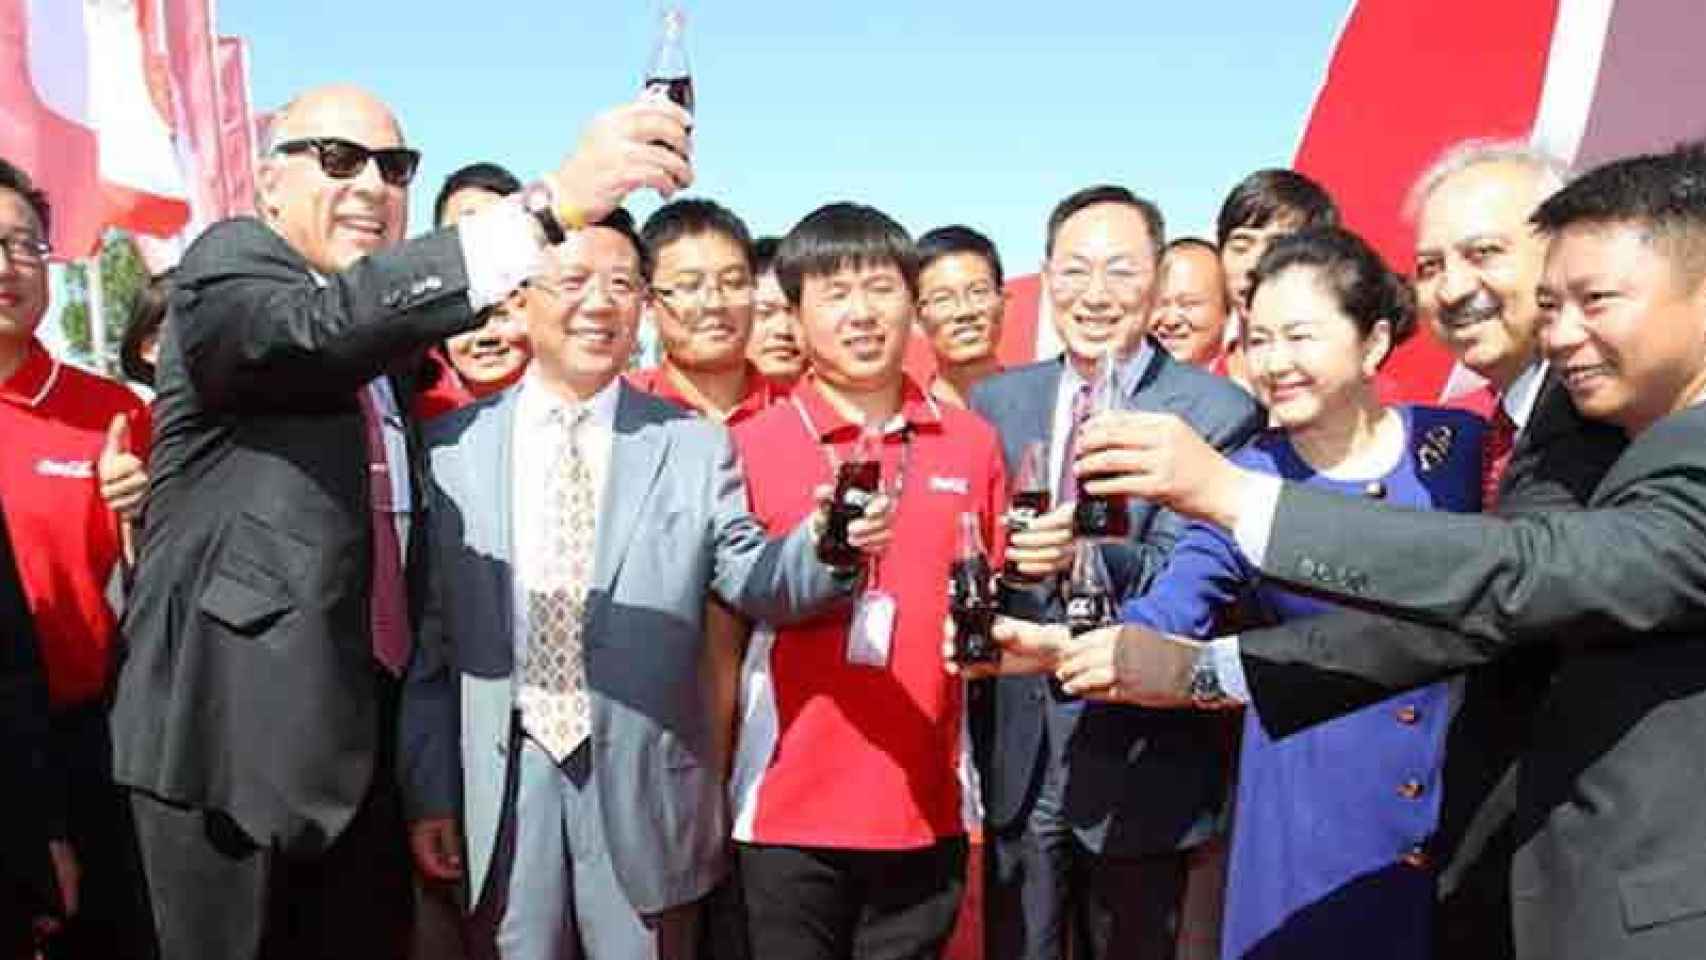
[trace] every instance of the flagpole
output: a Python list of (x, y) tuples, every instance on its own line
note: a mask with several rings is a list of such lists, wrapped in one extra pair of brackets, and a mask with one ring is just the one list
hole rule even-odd
[(103, 375), (109, 374), (106, 346), (107, 339), (105, 325), (101, 263), (104, 241), (86, 263), (87, 296), (90, 350), (93, 370)]

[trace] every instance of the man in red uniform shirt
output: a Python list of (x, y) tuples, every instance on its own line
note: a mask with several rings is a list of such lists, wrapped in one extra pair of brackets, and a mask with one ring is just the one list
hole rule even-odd
[(881, 483), (897, 497), (893, 541), (867, 571), (857, 605), (795, 627), (759, 629), (743, 664), (741, 729), (732, 786), (737, 852), (755, 957), (844, 958), (878, 948), (884, 956), (936, 956), (951, 930), (965, 882), (963, 686), (943, 670), (939, 643), (958, 516), (973, 513), (988, 544), (1004, 497), (1003, 465), (994, 430), (970, 413), (935, 401), (903, 373), (902, 362), (918, 296), (916, 250), (902, 227), (873, 208), (834, 203), (807, 216), (784, 240), (775, 261), (782, 286), (797, 311), (811, 370), (789, 397), (736, 429), (755, 514), (773, 531), (785, 529), (813, 508), (813, 488), (830, 481), (836, 464), (850, 456), (863, 423), (882, 424)]
[(48, 765), (52, 779), (50, 831), (65, 913), (73, 915), (51, 948), (50, 956), (115, 958), (145, 955), (146, 924), (134, 891), (139, 889), (123, 805), (112, 783), (105, 706), (115, 656), (116, 620), (105, 593), (120, 564), (119, 522), (101, 496), (95, 468), (105, 449), (129, 443), (147, 449), (148, 417), (143, 403), (125, 387), (69, 366), (50, 356), (34, 335), (47, 309), (48, 203), (23, 171), (0, 159), (0, 437), (0, 487), (6, 491), (6, 521), (40, 647), (50, 699)]

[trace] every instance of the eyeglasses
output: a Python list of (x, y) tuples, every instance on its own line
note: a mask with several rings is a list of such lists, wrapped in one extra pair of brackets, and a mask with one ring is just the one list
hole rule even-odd
[(1086, 265), (1071, 264), (1060, 267), (1050, 267), (1049, 274), (1051, 285), (1057, 296), (1064, 298), (1076, 298), (1083, 295), (1091, 286), (1096, 273), (1101, 272), (1105, 289), (1121, 297), (1129, 297), (1144, 288), (1154, 274), (1129, 266), (1114, 264), (1098, 270)]
[(314, 153), (322, 171), (331, 178), (342, 180), (354, 178), (365, 169), (370, 158), (377, 163), (382, 180), (390, 186), (405, 187), (412, 181), (420, 160), (420, 152), (404, 148), (373, 149), (345, 139), (325, 137), (289, 140), (274, 146), (274, 153), (293, 154), (309, 152)]
[(42, 265), (51, 251), (51, 245), (44, 239), (32, 233), (19, 233), (0, 237), (0, 249), (4, 249), (10, 262), (21, 266), (36, 267)]
[(932, 316), (948, 316), (962, 305), (969, 311), (978, 312), (985, 310), (995, 303), (999, 296), (995, 289), (987, 285), (977, 284), (958, 293), (946, 289), (936, 291), (922, 300), (921, 311)]
[(528, 280), (528, 286), (544, 290), (563, 299), (578, 301), (590, 296), (593, 283), (597, 281), (605, 293), (612, 301), (621, 305), (628, 305), (637, 300), (643, 289), (643, 284), (639, 279), (629, 274), (612, 272), (598, 273), (587, 272), (554, 277), (536, 277)]
[(736, 279), (706, 280), (697, 279), (689, 280), (670, 286), (653, 286), (653, 292), (674, 306), (702, 305), (707, 302), (713, 289), (725, 305), (746, 306), (753, 302), (755, 287), (751, 277), (743, 277)]

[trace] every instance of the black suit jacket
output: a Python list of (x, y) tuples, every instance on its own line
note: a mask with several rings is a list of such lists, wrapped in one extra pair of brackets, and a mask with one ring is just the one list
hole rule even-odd
[[(1660, 421), (1636, 438), (1610, 468), (1584, 510), (1546, 510), (1511, 518), (1420, 515), (1349, 501), (1330, 502), (1310, 491), (1289, 486), (1282, 497), (1263, 566), (1264, 572), (1291, 585), (1436, 626), (1456, 626), (1419, 641), (1393, 635), (1341, 659), (1334, 669), (1358, 681), (1397, 690), (1498, 661), (1517, 651), (1549, 647), (1559, 654), (1555, 677), (1540, 701), (1531, 739), (1520, 756), (1513, 827), (1519, 847), (1512, 866), (1513, 929), (1518, 956), (1538, 958), (1693, 958), (1706, 942), (1706, 818), (1699, 809), (1706, 786), (1706, 550), (1706, 405), (1696, 405)], [(1264, 662), (1259, 648), (1244, 653), (1259, 710), (1268, 711), (1263, 690), (1292, 667)]]
[(18, 924), (25, 924), (35, 915), (58, 912), (57, 888), (48, 855), (48, 839), (63, 836), (64, 811), (52, 807), (57, 792), (48, 783), (47, 735), (48, 697), (33, 618), (27, 602), (4, 517), (0, 512), (0, 744), (0, 793), (6, 813), (0, 816), (0, 904), (0, 944), (11, 943)]
[[(972, 691), (972, 725), (989, 824), (999, 830), (1024, 822), (1042, 781), (1041, 755), (1047, 752), (1046, 728), (1067, 739), (1065, 815), (1082, 842), (1092, 850), (1118, 855), (1144, 855), (1194, 845), (1212, 832), (1223, 800), (1229, 737), (1224, 719), (1106, 704), (1068, 704), (1056, 684), (1044, 676), (997, 678)], [(1234, 384), (1177, 361), (1151, 341), (1151, 361), (1125, 389), (1125, 408), (1177, 414), (1217, 447), (1227, 451), (1243, 444), (1266, 420), (1258, 404)], [(1057, 358), (1005, 372), (974, 387), (970, 406), (997, 428), (1009, 468), (1015, 467), (1027, 443), (1050, 440), (1055, 400), (1065, 361)], [(1132, 540), (1101, 548), (1114, 586), (1127, 596), (1141, 591), (1163, 566), (1185, 522), (1176, 514), (1135, 498), (1130, 500)], [(1006, 604), (1009, 614), (1036, 621), (1061, 622), (1065, 613), (1056, 591), (1040, 589), (1010, 595)]]
[(368, 790), (389, 719), (372, 657), (368, 613), (371, 520), (364, 425), (356, 392), (391, 366), (407, 366), (416, 351), (475, 324), (456, 232), (442, 231), (368, 258), (322, 282), (278, 234), (256, 220), (238, 219), (215, 224), (191, 247), (179, 268), (162, 339), (151, 465), (152, 487), (138, 570), (123, 625), (130, 651), (121, 671), (113, 717), (116, 780), (173, 802), (227, 813), (256, 842), (308, 853), (320, 851), (339, 834)]

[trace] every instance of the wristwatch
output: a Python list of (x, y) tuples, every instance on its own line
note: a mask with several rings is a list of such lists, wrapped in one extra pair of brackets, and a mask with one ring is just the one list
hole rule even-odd
[(521, 202), (524, 209), (532, 215), (541, 228), (548, 243), (553, 246), (562, 243), (566, 238), (566, 233), (556, 214), (553, 193), (549, 185), (542, 181), (536, 181), (526, 186), (521, 195)]
[(1222, 685), (1215, 656), (1211, 644), (1204, 643), (1198, 650), (1190, 675), (1187, 693), (1193, 705), (1202, 709), (1218, 709), (1234, 704)]

